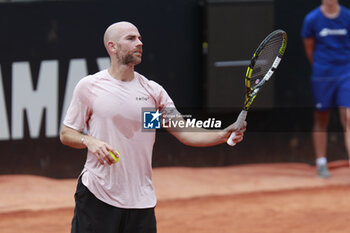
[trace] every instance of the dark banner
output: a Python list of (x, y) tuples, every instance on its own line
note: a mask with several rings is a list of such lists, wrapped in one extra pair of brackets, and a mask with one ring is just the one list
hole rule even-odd
[[(118, 21), (129, 21), (137, 26), (143, 38), (144, 48), (143, 62), (135, 69), (140, 73), (164, 86), (177, 104), (181, 106), (196, 106), (200, 101), (200, 96), (197, 88), (200, 44), (199, 42), (200, 28), (199, 6), (196, 1), (182, 1), (175, 0), (166, 2), (160, 1), (123, 1), (56, 1), (42, 2), (0, 3), (0, 146), (0, 173), (31, 173), (59, 177), (75, 176), (81, 171), (85, 158), (86, 150), (76, 150), (63, 146), (59, 140), (59, 131), (76, 83), (83, 77), (108, 67), (109, 59), (103, 44), (103, 33), (109, 25)], [(180, 95), (179, 90), (191, 96)]]
[[(217, 121), (223, 122), (219, 127), (225, 127), (234, 121), (241, 108), (218, 109), (210, 113), (205, 107), (208, 81), (205, 77), (205, 69), (203, 43), (207, 32), (205, 27), (207, 7), (216, 7), (214, 0), (205, 5), (196, 0), (142, 1), (62, 1), (10, 3), (0, 3), (0, 174), (13, 173), (25, 173), (42, 175), (60, 178), (67, 177), (75, 177), (80, 173), (86, 157), (86, 151), (74, 149), (62, 145), (59, 140), (59, 131), (76, 83), (83, 77), (108, 67), (109, 61), (103, 45), (103, 35), (106, 28), (111, 24), (118, 21), (130, 21), (138, 27), (143, 39), (144, 50), (142, 63), (135, 70), (165, 87), (181, 113), (192, 116), (205, 122), (212, 118), (215, 126)], [(226, 145), (222, 145), (209, 148), (194, 148), (183, 145), (164, 130), (159, 130), (154, 150), (153, 166), (222, 166), (255, 162), (314, 161), (310, 133), (312, 122), (312, 113), (308, 74), (309, 70), (300, 41), (300, 25), (306, 12), (316, 6), (320, 1), (276, 1), (272, 12), (270, 0), (268, 19), (274, 13), (273, 22), (269, 21), (267, 26), (286, 30), (289, 36), (289, 41), (285, 58), (281, 64), (269, 98), (273, 103), (274, 108), (253, 108), (248, 117), (249, 125), (244, 142), (233, 148)], [(344, 155), (341, 128), (337, 122), (332, 128), (330, 150), (335, 151), (334, 159)], [(213, 101), (221, 91), (221, 89), (211, 91)], [(216, 26), (232, 30), (231, 23)], [(246, 37), (235, 30), (231, 37)], [(219, 1), (219, 4), (230, 4), (231, 1)], [(232, 1), (253, 3), (256, 1)], [(212, 82), (218, 81), (213, 77)], [(237, 23), (244, 25), (244, 21)]]

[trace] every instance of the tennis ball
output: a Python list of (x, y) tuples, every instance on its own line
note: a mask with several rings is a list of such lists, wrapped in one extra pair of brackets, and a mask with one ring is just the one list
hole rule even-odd
[(114, 160), (116, 164), (117, 163), (118, 163), (120, 159), (120, 155), (118, 151), (116, 151), (118, 155), (118, 159), (112, 151), (109, 151), (109, 153)]

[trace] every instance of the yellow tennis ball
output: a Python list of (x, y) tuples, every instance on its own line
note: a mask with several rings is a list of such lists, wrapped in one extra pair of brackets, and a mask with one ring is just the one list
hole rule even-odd
[(120, 155), (118, 151), (116, 151), (118, 155), (118, 159), (112, 151), (109, 151), (109, 153), (114, 160), (116, 164), (117, 163), (118, 163), (120, 159)]

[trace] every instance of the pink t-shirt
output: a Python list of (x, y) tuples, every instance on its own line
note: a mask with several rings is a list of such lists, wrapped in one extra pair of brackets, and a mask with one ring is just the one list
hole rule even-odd
[(88, 134), (113, 146), (120, 154), (120, 162), (110, 165), (101, 165), (92, 153), (88, 152), (83, 172), (82, 182), (97, 198), (110, 205), (122, 208), (149, 208), (156, 206), (156, 199), (152, 179), (152, 152), (155, 139), (155, 131), (148, 132), (142, 131), (142, 108), (152, 108), (159, 109), (161, 113), (164, 108), (175, 108), (174, 104), (163, 87), (135, 72), (135, 77), (132, 81), (126, 82), (114, 79), (106, 69), (95, 74), (81, 79), (74, 90), (73, 97), (63, 124), (80, 132), (86, 129)]

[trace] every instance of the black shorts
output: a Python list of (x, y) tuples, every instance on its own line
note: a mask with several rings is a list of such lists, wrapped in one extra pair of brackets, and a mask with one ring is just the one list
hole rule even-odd
[(82, 182), (80, 177), (78, 181), (77, 188), (75, 195), (75, 204), (74, 215), (72, 223), (71, 233), (156, 233), (156, 220), (154, 208), (138, 209), (126, 209), (114, 207), (103, 202), (95, 197)]

